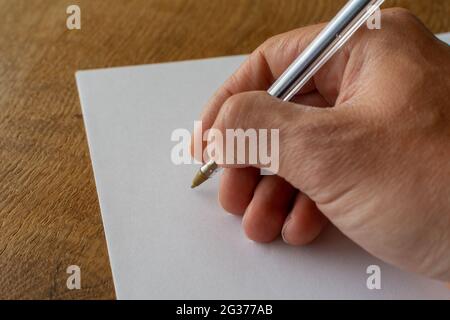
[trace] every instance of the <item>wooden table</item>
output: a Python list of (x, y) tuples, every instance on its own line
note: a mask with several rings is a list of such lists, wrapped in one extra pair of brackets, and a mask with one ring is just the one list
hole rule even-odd
[[(0, 144), (0, 298), (26, 298), (55, 299), (78, 298), (114, 298), (114, 289), (81, 112), (74, 76), (76, 70), (199, 58), (248, 53), (269, 36), (305, 25), (326, 21), (332, 17), (346, 0), (104, 0), (0, 0)], [(388, 2), (384, 7), (396, 5), (405, 7), (416, 13), (433, 32), (450, 31), (450, 0), (401, 0)], [(82, 29), (69, 31), (66, 27), (66, 7), (77, 3), (81, 8)], [(66, 270), (69, 265), (80, 265), (82, 290), (68, 290), (66, 286), (67, 275)]]

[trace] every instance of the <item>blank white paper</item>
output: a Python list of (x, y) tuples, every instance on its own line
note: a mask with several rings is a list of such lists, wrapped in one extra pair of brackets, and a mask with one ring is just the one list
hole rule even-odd
[(441, 40), (447, 43), (448, 44), (450, 44), (450, 33), (445, 33), (441, 34), (438, 34), (437, 37)]
[[(331, 227), (312, 245), (298, 248), (285, 245), (279, 240), (270, 244), (258, 244), (246, 239), (240, 225), (240, 218), (229, 215), (222, 210), (217, 201), (218, 177), (194, 191), (190, 189), (191, 179), (199, 167), (195, 165), (174, 165), (171, 161), (171, 151), (176, 142), (171, 141), (172, 130), (179, 128), (193, 129), (193, 124), (210, 95), (238, 67), (245, 56), (77, 72), (77, 80), (106, 236), (117, 297), (123, 299), (367, 299), (450, 298), (450, 292), (444, 284), (401, 271), (371, 256)], [(381, 290), (368, 290), (366, 283), (368, 276), (366, 270), (369, 265), (378, 265), (381, 269)]]

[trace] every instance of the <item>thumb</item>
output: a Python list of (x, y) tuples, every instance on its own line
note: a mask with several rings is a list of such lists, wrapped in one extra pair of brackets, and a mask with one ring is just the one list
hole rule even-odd
[[(350, 118), (344, 108), (318, 108), (282, 101), (269, 95), (265, 92), (246, 92), (234, 95), (225, 102), (216, 118), (209, 137), (219, 130), (225, 144), (221, 148), (215, 144), (213, 157), (220, 166), (227, 167), (233, 167), (252, 166), (260, 168), (267, 168), (274, 173), (284, 178), (294, 186), (307, 192), (315, 181), (332, 169), (324, 167), (330, 162), (334, 161), (334, 153), (340, 132), (344, 132), (350, 122)], [(270, 164), (263, 160), (261, 154), (270, 154)], [(255, 134), (258, 142), (252, 144), (250, 140), (255, 138)], [(217, 136), (210, 140), (217, 143)], [(244, 137), (244, 142), (239, 143), (239, 139)], [(261, 134), (270, 135), (269, 139)]]

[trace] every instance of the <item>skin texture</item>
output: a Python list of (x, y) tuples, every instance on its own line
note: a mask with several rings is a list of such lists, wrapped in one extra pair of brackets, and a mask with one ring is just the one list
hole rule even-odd
[[(450, 281), (450, 48), (438, 40), (408, 11), (401, 9), (391, 9), (382, 12), (381, 30), (361, 29), (291, 102), (283, 102), (270, 96), (265, 92), (325, 25), (318, 25), (295, 30), (269, 39), (257, 49), (232, 77), (228, 79), (210, 100), (201, 117), (204, 129), (280, 129), (280, 167), (278, 175), (261, 177), (256, 167), (227, 166), (221, 179), (219, 200), (224, 209), (231, 213), (243, 216), (243, 228), (250, 239), (260, 242), (270, 242), (281, 234), (285, 242), (292, 245), (304, 245), (315, 239), (330, 221), (346, 235), (370, 253), (398, 267), (440, 280)], [(201, 139), (197, 131), (193, 139)]]

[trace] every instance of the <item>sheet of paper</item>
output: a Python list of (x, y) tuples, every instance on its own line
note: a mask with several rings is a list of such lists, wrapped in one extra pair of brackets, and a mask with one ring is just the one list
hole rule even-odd
[[(239, 218), (226, 214), (217, 203), (218, 178), (195, 190), (190, 190), (190, 182), (198, 167), (193, 165), (175, 166), (171, 160), (171, 150), (176, 143), (170, 140), (173, 130), (180, 128), (191, 129), (208, 97), (239, 65), (246, 57), (239, 56), (204, 60), (78, 72), (77, 79), (113, 274), (117, 297), (123, 299), (311, 299), (319, 298), (328, 299), (450, 298), (450, 292), (444, 284), (401, 271), (378, 260), (365, 252), (331, 227), (312, 245), (301, 248), (290, 247), (279, 241), (269, 244), (257, 244), (247, 239), (242, 231)], [(378, 265), (381, 269), (381, 290), (368, 290), (366, 283), (368, 276), (366, 270), (369, 265)]]
[(438, 34), (437, 37), (443, 41), (449, 44), (450, 46), (450, 33), (444, 33), (442, 34)]

